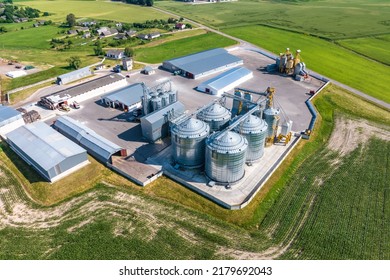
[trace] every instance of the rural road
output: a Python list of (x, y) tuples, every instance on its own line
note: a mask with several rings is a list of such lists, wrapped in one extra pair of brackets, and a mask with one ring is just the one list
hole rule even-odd
[[(206, 30), (210, 31), (239, 42), (239, 46), (242, 48), (252, 50), (260, 53), (268, 57), (275, 58), (278, 56), (258, 46), (252, 44), (239, 38), (226, 34), (218, 30), (209, 27), (187, 18), (186, 17), (186, 21), (203, 28)], [(335, 80), (324, 76), (309, 69), (310, 73), (329, 81), (334, 84), (359, 96), (367, 100), (387, 109), (390, 110), (390, 104), (386, 102), (373, 97), (356, 89)], [(160, 12), (176, 17), (180, 17), (182, 16), (177, 14), (155, 7), (151, 7)]]

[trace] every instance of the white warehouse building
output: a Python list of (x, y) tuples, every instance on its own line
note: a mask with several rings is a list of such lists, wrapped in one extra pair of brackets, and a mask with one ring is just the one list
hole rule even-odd
[(25, 123), (23, 118), (21, 112), (18, 111), (10, 107), (0, 105), (0, 136), (4, 138), (6, 138), (6, 134), (24, 125)]
[(253, 77), (253, 72), (243, 67), (236, 67), (229, 70), (215, 77), (200, 84), (197, 88), (197, 90), (203, 92), (208, 93), (214, 95), (221, 95), (225, 92), (230, 90), (244, 82), (247, 81)]

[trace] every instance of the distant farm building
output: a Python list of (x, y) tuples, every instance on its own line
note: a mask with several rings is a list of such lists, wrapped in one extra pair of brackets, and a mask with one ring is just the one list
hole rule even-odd
[(186, 25), (183, 23), (176, 23), (175, 28), (181, 30), (185, 29)]
[(106, 95), (101, 97), (102, 101), (108, 106), (115, 108), (119, 108), (125, 111), (132, 111), (136, 109), (141, 108), (142, 104), (141, 100), (144, 93), (144, 88), (141, 83), (136, 83), (121, 89), (117, 90)]
[(109, 50), (106, 52), (106, 56), (107, 58), (116, 59), (122, 59), (124, 56), (124, 51), (122, 50)]
[(126, 79), (123, 75), (119, 74), (110, 74), (69, 88), (62, 90), (46, 96), (42, 97), (39, 103), (44, 106), (48, 108), (53, 110), (59, 107), (63, 103), (69, 103), (74, 101), (81, 102), (83, 101), (111, 91), (127, 85)]
[(7, 134), (7, 141), (12, 149), (28, 164), (32, 166), (38, 173), (48, 181), (53, 182), (58, 180), (81, 168), (89, 163), (86, 150), (82, 148), (46, 124), (41, 122), (25, 125)]
[(88, 76), (92, 75), (92, 73), (89, 67), (85, 67), (80, 69), (58, 76), (57, 79), (56, 83), (59, 85), (66, 84), (79, 80)]
[(230, 54), (224, 49), (220, 48), (197, 53), (191, 55), (178, 58), (166, 61), (163, 62), (163, 68), (169, 71), (173, 72), (177, 72), (186, 77), (194, 79), (209, 75), (214, 73), (232, 68), (243, 64), (243, 60), (240, 58)]
[(98, 160), (104, 163), (108, 162), (112, 163), (111, 157), (116, 154), (119, 155), (121, 154), (122, 148), (114, 143), (99, 135), (94, 131), (87, 127), (81, 123), (67, 116), (60, 116), (55, 122), (53, 126), (57, 130), (71, 140), (82, 147), (86, 149), (88, 153)]
[(143, 68), (142, 73), (147, 75), (151, 75), (155, 73), (155, 71), (151, 66), (147, 66)]
[(22, 113), (10, 107), (2, 106), (0, 106), (0, 136), (4, 138), (6, 137), (5, 135), (13, 130), (18, 128), (24, 125), (25, 123), (22, 116)]
[(197, 90), (215, 95), (220, 95), (225, 92), (230, 90), (253, 77), (253, 72), (243, 67), (236, 67), (225, 72), (215, 77), (200, 84), (197, 88)]

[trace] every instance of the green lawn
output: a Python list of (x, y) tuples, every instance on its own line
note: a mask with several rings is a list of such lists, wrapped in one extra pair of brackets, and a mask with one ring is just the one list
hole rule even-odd
[(390, 66), (390, 35), (384, 35), (382, 36), (378, 36), (362, 38), (353, 39), (349, 39), (337, 41), (337, 43), (343, 46), (359, 53), (366, 56), (374, 59)]
[(61, 22), (65, 21), (66, 15), (72, 12), (78, 18), (88, 18), (110, 20), (125, 22), (143, 22), (147, 20), (158, 19), (166, 19), (170, 16), (147, 7), (144, 7), (115, 2), (105, 1), (77, 1), (57, 0), (53, 1), (47, 0), (40, 0), (38, 1), (26, 1), (20, 2), (20, 4), (32, 7), (38, 9), (43, 12), (46, 11), (53, 14), (43, 19), (49, 19), (57, 22)]
[(235, 44), (235, 41), (214, 33), (206, 33), (208, 34), (199, 35), (191, 37), (168, 42), (154, 47), (147, 48), (137, 48), (135, 52), (135, 58), (136, 60), (148, 63), (158, 63), (168, 59), (170, 59), (209, 49), (229, 46)]
[(247, 26), (245, 27), (229, 28), (222, 30), (226, 33), (243, 39), (269, 50), (274, 53), (278, 53), (283, 52), (287, 46), (294, 50), (301, 49), (302, 53), (302, 57), (308, 68), (362, 91), (372, 96), (390, 103), (390, 96), (388, 93), (388, 85), (390, 74), (390, 67), (384, 65), (359, 56), (334, 44), (318, 38), (310, 36), (276, 29), (262, 26)]
[(191, 5), (176, 1), (156, 1), (155, 6), (172, 11), (176, 13), (213, 27), (218, 28), (237, 26), (244, 26), (256, 24), (264, 24), (276, 26), (285, 29), (290, 29), (305, 33), (315, 34), (334, 39), (386, 33), (390, 33), (390, 10), (387, 0), (351, 0), (337, 1), (333, 0), (313, 1), (261, 1), (241, 0), (237, 2), (200, 5)]

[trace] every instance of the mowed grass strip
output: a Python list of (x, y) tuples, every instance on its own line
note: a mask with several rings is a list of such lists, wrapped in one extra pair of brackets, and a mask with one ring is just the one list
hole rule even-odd
[(207, 34), (199, 35), (195, 36), (177, 40), (164, 43), (160, 45), (148, 48), (140, 48), (135, 50), (135, 60), (150, 63), (159, 63), (165, 60), (187, 55), (198, 52), (207, 50), (209, 49), (225, 47), (233, 45), (237, 42), (233, 40), (214, 33), (205, 33)]
[(390, 67), (384, 65), (357, 55), (334, 44), (318, 38), (302, 34), (295, 33), (262, 26), (246, 26), (248, 27), (229, 28), (223, 30), (228, 34), (245, 40), (254, 44), (262, 47), (276, 54), (284, 52), (287, 46), (293, 51), (299, 49), (302, 51), (301, 55), (307, 67), (328, 77), (350, 86), (374, 97), (390, 103), (390, 96), (388, 93), (388, 86), (390, 74)]
[(64, 22), (67, 14), (72, 13), (78, 18), (88, 18), (126, 22), (143, 22), (147, 20), (158, 19), (166, 19), (170, 16), (149, 7), (143, 7), (136, 5), (131, 5), (122, 3), (106, 1), (77, 1), (57, 0), (53, 1), (47, 0), (41, 0), (39, 1), (24, 1), (17, 4), (19, 4), (38, 9), (43, 12), (48, 12), (52, 14), (47, 17), (43, 17), (42, 19)]
[(390, 66), (390, 35), (382, 35), (384, 36), (367, 37), (365, 38), (349, 39), (337, 41), (337, 43), (344, 47), (345, 47), (365, 56), (366, 56)]

